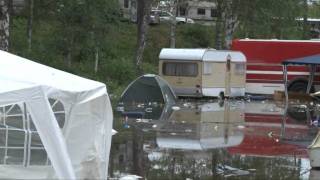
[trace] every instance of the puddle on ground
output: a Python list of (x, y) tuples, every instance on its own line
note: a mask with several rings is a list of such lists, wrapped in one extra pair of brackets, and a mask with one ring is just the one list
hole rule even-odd
[[(290, 104), (286, 114), (284, 110), (285, 104), (268, 100), (258, 101), (245, 101), (241, 100), (219, 101), (210, 100), (206, 101), (195, 101), (181, 100), (173, 105), (167, 105), (159, 102), (123, 104), (123, 107), (117, 107), (121, 111), (115, 118), (114, 127), (118, 132), (113, 138), (110, 156), (109, 171), (110, 178), (122, 178), (163, 179), (279, 179), (318, 179), (320, 172), (311, 170), (307, 149), (318, 133), (320, 105), (311, 103), (307, 104), (295, 103)], [(0, 118), (0, 165), (30, 166), (35, 165), (51, 165), (36, 132), (30, 131), (29, 141), (26, 140), (25, 132), (21, 130), (23, 119), (23, 112), (14, 112), (8, 119)], [(30, 148), (30, 152), (25, 150)]]
[(115, 121), (115, 128), (119, 133), (113, 137), (109, 168), (109, 177), (117, 178), (132, 174), (148, 179), (253, 179), (306, 179), (314, 177), (317, 171), (311, 171), (307, 149), (318, 133), (319, 106), (315, 104), (290, 104), (285, 117), (284, 104), (270, 100), (254, 101), (232, 100), (228, 101), (190, 102), (183, 100), (172, 106), (159, 105), (155, 103), (143, 104), (136, 104), (119, 108), (123, 110)]

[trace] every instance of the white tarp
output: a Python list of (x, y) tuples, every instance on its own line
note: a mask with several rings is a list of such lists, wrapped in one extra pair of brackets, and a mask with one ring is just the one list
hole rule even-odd
[[(11, 171), (9, 165), (0, 165), (0, 178), (10, 178), (21, 177), (21, 168), (25, 171), (34, 174), (31, 176), (23, 176), (24, 179), (32, 178), (33, 179), (37, 178), (41, 179), (46, 178), (50, 179), (54, 178), (67, 179), (107, 179), (107, 173), (112, 134), (112, 124), (113, 118), (111, 106), (105, 84), (86, 79), (49, 67), (39, 64), (0, 50), (0, 107), (12, 104), (25, 103), (28, 110), (52, 165), (54, 172), (47, 167), (37, 167), (38, 171), (34, 167), (12, 166)], [(53, 98), (62, 102), (65, 110), (65, 123), (64, 128), (60, 129), (49, 103), (49, 98)]]

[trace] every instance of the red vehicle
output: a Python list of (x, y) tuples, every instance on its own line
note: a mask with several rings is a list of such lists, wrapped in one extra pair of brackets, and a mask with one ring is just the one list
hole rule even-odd
[[(273, 94), (275, 90), (284, 90), (283, 79), (282, 61), (294, 58), (299, 58), (313, 55), (320, 54), (320, 40), (268, 40), (246, 39), (238, 39), (233, 41), (231, 49), (235, 51), (240, 51), (247, 57), (247, 76), (246, 91), (247, 93), (264, 94)], [(288, 67), (288, 78), (289, 82), (288, 89), (290, 91), (305, 91), (307, 87), (309, 71), (307, 67), (295, 66)], [(315, 77), (315, 84), (319, 84), (319, 78)], [(317, 87), (313, 86), (311, 90), (318, 89)]]

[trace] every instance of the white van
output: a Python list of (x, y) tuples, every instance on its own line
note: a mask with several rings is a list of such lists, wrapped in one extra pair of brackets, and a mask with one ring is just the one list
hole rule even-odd
[(173, 49), (165, 48), (161, 50), (159, 57), (159, 75), (168, 81), (178, 96), (196, 96), (200, 97), (205, 96), (228, 96), (232, 97), (245, 96), (246, 71), (246, 57), (241, 52), (233, 51), (223, 51), (211, 49)]

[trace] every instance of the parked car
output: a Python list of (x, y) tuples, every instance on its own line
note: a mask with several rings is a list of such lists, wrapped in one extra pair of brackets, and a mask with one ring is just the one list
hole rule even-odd
[(155, 12), (156, 11), (151, 11), (150, 13), (149, 24), (160, 24), (160, 18), (159, 13)]
[[(171, 21), (172, 16), (173, 16), (170, 12), (159, 10), (151, 10), (151, 14), (158, 14), (160, 19), (160, 22), (167, 22)], [(177, 16), (176, 19), (176, 23), (179, 24), (183, 24), (187, 23), (191, 24), (195, 23), (193, 19), (184, 17)]]

